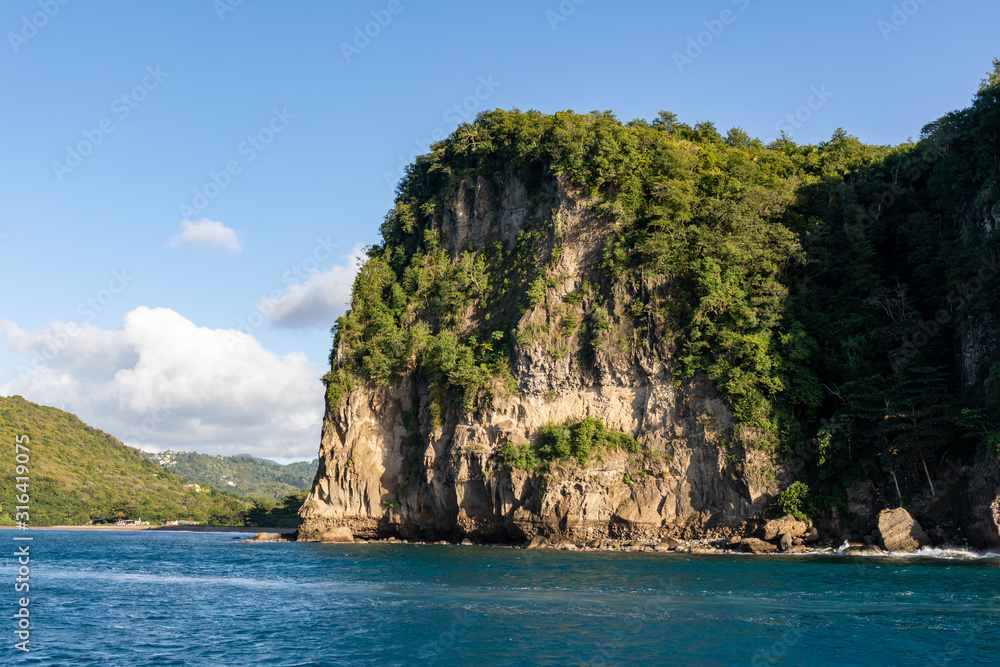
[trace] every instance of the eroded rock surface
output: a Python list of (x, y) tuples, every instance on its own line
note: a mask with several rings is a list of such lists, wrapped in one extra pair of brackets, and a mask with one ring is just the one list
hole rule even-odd
[(915, 552), (918, 548), (931, 545), (931, 540), (917, 521), (903, 508), (883, 510), (878, 517), (878, 527), (882, 549), (892, 552)]

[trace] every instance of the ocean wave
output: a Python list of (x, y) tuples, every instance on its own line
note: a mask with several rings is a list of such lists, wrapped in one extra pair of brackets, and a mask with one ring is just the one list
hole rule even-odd
[(993, 552), (977, 552), (965, 547), (948, 546), (936, 547), (922, 547), (913, 552), (885, 551), (876, 547), (851, 545), (845, 542), (832, 554), (843, 556), (854, 556), (892, 558), (921, 558), (951, 560), (966, 560), (970, 561), (1000, 559), (1000, 554)]

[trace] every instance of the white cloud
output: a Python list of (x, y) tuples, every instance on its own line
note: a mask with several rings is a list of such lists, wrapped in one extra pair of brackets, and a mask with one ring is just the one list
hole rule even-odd
[(3, 395), (19, 394), (39, 404), (59, 406), (131, 445), (151, 450), (188, 450), (227, 455), (247, 453), (265, 457), (314, 457), (318, 449), (323, 409), (323, 392), (319, 373), (301, 352), (281, 357), (263, 348), (253, 337), (230, 330), (215, 330), (197, 326), (171, 309), (140, 307), (126, 314), (122, 329), (108, 331), (89, 325), (55, 322), (39, 332), (24, 332), (14, 322), (0, 320), (0, 329), (12, 351), (33, 359), (35, 363), (23, 366), (21, 376), (0, 386)]
[(267, 313), (271, 323), (281, 327), (291, 328), (315, 326), (319, 325), (327, 327), (331, 326), (336, 318), (345, 311), (350, 300), (353, 284), (358, 268), (364, 259), (364, 253), (358, 245), (341, 265), (336, 265), (324, 272), (311, 271), (305, 282), (291, 284), (283, 295), (273, 300), (264, 300), (261, 305), (261, 310)]
[(182, 230), (180, 234), (171, 238), (170, 243), (172, 247), (191, 246), (219, 247), (238, 254), (243, 249), (236, 231), (217, 221), (203, 219), (196, 222), (184, 219), (181, 223)]

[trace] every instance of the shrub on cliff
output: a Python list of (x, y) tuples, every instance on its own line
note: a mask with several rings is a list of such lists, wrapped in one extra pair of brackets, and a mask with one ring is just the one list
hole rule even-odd
[(602, 451), (620, 449), (634, 454), (642, 450), (641, 445), (635, 438), (627, 434), (608, 430), (600, 420), (592, 418), (587, 418), (575, 422), (571, 421), (561, 424), (548, 423), (542, 428), (539, 436), (534, 443), (517, 445), (507, 442), (501, 445), (497, 452), (498, 460), (511, 467), (531, 471), (546, 469), (550, 464), (562, 461), (574, 460), (581, 465), (585, 465), (593, 455)]

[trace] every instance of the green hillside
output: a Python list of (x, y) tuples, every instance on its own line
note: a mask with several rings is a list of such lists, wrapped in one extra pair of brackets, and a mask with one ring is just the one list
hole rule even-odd
[(200, 493), (185, 487), (188, 482), (159, 466), (112, 436), (89, 426), (70, 413), (32, 403), (18, 396), (0, 397), (0, 436), (4, 453), (0, 459), (0, 525), (13, 525), (16, 499), (24, 490), (15, 488), (17, 471), (15, 456), (15, 439), (26, 434), (29, 439), (27, 468), (30, 526), (81, 524), (95, 518), (141, 518), (152, 523), (165, 519), (184, 519), (223, 525), (240, 525), (253, 502), (229, 492), (203, 487)]
[(175, 474), (199, 485), (207, 485), (228, 490), (236, 494), (277, 500), (311, 486), (319, 461), (299, 462), (284, 465), (247, 455), (225, 457), (191, 452), (166, 452), (144, 455)]

